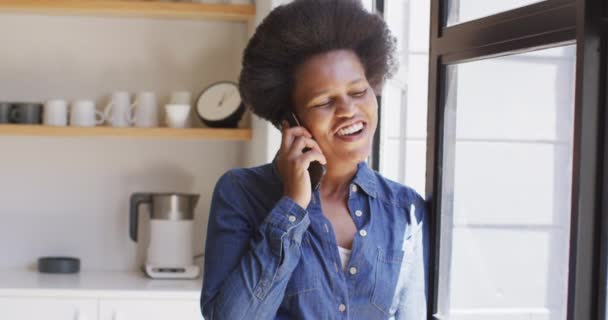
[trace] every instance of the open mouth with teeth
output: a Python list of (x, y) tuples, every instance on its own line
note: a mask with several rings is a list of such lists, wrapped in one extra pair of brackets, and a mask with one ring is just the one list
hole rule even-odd
[(342, 137), (353, 137), (358, 135), (364, 131), (365, 125), (363, 122), (358, 122), (356, 123), (351, 125), (347, 127), (340, 129), (336, 134), (337, 136)]

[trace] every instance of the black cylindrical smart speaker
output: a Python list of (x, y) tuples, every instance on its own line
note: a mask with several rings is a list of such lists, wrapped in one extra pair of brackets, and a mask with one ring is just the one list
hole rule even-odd
[(68, 257), (42, 257), (38, 259), (38, 271), (42, 273), (54, 273), (61, 274), (74, 273), (78, 273), (80, 269), (80, 261), (78, 258)]

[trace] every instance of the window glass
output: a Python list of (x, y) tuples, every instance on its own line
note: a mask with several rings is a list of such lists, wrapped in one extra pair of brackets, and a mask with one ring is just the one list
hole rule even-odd
[(490, 1), (468, 0), (447, 0), (448, 6), (447, 13), (448, 11), (446, 25), (449, 26), (489, 16), (495, 14), (530, 5), (538, 2), (542, 2), (542, 0), (494, 0)]
[(397, 41), (397, 51), (400, 67), (397, 74), (387, 82), (382, 93), (382, 122), (380, 166), (381, 173), (388, 178), (410, 186), (423, 196), (425, 194), (426, 142), (428, 79), (428, 61), (430, 14), (430, 0), (417, 0), (415, 1), (385, 1), (385, 19)]
[(529, 319), (557, 320), (566, 318), (571, 196), (575, 73), (575, 45), (464, 63), (447, 67), (442, 179), (441, 206), (440, 274), (439, 311), (450, 319), (476, 320)]

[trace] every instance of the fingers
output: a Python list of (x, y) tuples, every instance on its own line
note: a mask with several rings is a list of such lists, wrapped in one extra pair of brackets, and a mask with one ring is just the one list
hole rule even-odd
[(314, 139), (303, 136), (300, 136), (295, 138), (288, 150), (288, 157), (293, 158), (299, 157), (303, 153), (305, 148), (309, 148), (313, 151), (323, 154), (318, 144)]
[[(312, 137), (311, 133), (305, 128), (300, 126), (290, 127), (288, 126), (286, 121), (284, 121), (282, 127), (282, 141), (281, 145), (282, 153), (288, 158), (307, 169), (311, 161), (318, 161), (323, 164), (326, 164), (326, 160), (317, 142)], [(310, 151), (304, 152), (305, 147), (311, 149)]]
[[(320, 163), (325, 165), (327, 162), (325, 157), (321, 151), (317, 143), (312, 139), (300, 136), (296, 138), (289, 151), (288, 155), (288, 159), (290, 159), (302, 168), (307, 169), (312, 161), (319, 161)], [(304, 147), (312, 149), (304, 153), (303, 151)]]
[(301, 136), (305, 136), (309, 138), (313, 138), (311, 134), (308, 130), (300, 126), (290, 127), (285, 120), (282, 127), (282, 142), (281, 147), (285, 150), (289, 150), (290, 145), (291, 145), (296, 137)]
[(316, 161), (320, 162), (321, 164), (326, 165), (326, 159), (324, 155), (322, 153), (315, 150), (311, 150), (311, 151), (305, 153), (299, 156), (299, 157), (296, 161), (300, 162), (300, 165), (308, 170), (308, 166), (309, 168), (311, 162)]
[(300, 174), (307, 170), (310, 166), (311, 162), (316, 161), (324, 165), (326, 164), (326, 159), (323, 154), (315, 150), (310, 151), (305, 153), (300, 153), (299, 155), (288, 160), (291, 164), (293, 170), (292, 172)]

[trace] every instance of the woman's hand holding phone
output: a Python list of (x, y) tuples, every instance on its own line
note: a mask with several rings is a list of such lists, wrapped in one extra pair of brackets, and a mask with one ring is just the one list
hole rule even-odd
[[(284, 187), (283, 193), (294, 201), (303, 208), (307, 208), (312, 196), (312, 188), (308, 168), (311, 162), (318, 161), (322, 164), (326, 164), (326, 160), (320, 148), (308, 130), (300, 126), (289, 127), (288, 121), (284, 121), (282, 127), (282, 140), (277, 161), (278, 168), (282, 178)], [(304, 148), (312, 149), (304, 153)]]

